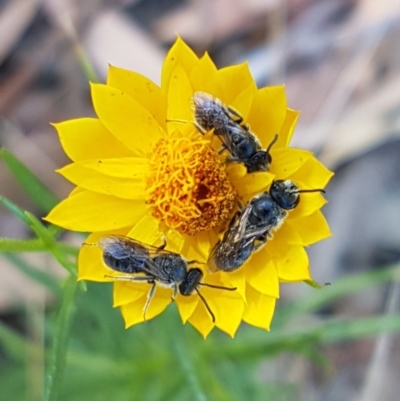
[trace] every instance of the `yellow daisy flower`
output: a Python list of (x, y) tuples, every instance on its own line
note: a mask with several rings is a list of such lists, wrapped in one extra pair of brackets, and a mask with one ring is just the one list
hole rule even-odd
[[(215, 317), (215, 323), (197, 291), (188, 297), (178, 293), (175, 301), (183, 322), (189, 321), (205, 338), (215, 326), (233, 336), (242, 320), (252, 325), (269, 329), (279, 291), (279, 282), (297, 282), (311, 279), (308, 260), (304, 247), (330, 236), (329, 229), (320, 209), (326, 202), (320, 193), (302, 194), (299, 206), (291, 212), (273, 238), (240, 269), (231, 273), (222, 272), (208, 273), (206, 263), (214, 246), (221, 237), (236, 209), (237, 201), (245, 203), (260, 192), (267, 191), (273, 180), (292, 180), (302, 189), (324, 188), (332, 174), (307, 151), (288, 148), (299, 113), (288, 108), (283, 85), (258, 89), (246, 63), (217, 70), (207, 53), (199, 59), (179, 37), (165, 59), (160, 87), (140, 74), (111, 66), (106, 85), (91, 84), (91, 94), (97, 118), (82, 118), (55, 124), (63, 148), (73, 163), (57, 171), (77, 187), (51, 211), (46, 220), (67, 229), (91, 233), (82, 247), (79, 257), (79, 279), (114, 283), (114, 306), (120, 308), (127, 327), (155, 317), (171, 303), (172, 289), (158, 286), (144, 316), (143, 309), (147, 302), (150, 287), (148, 283), (114, 280), (113, 273), (104, 263), (99, 239), (112, 235), (126, 236), (147, 245), (160, 246), (164, 237), (167, 243), (166, 250), (180, 254), (187, 260), (196, 260), (203, 273), (202, 283), (237, 289), (228, 291), (202, 286), (199, 291)], [(220, 141), (212, 132), (201, 136), (195, 126), (192, 100), (195, 92), (207, 93), (238, 112), (266, 149), (277, 133), (278, 139), (271, 149), (272, 163), (269, 172), (248, 173), (242, 164), (226, 163), (226, 152), (219, 154)]]

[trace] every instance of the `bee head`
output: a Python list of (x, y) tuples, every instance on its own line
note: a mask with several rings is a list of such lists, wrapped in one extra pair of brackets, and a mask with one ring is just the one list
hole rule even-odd
[(253, 154), (250, 160), (246, 164), (248, 174), (249, 173), (260, 171), (269, 171), (270, 165), (272, 162), (272, 158), (270, 154), (271, 149), (278, 139), (278, 135), (276, 134), (271, 142), (268, 146), (266, 150), (259, 150)]
[(179, 292), (184, 296), (188, 296), (192, 294), (194, 292), (201, 281), (203, 276), (203, 274), (201, 270), (197, 268), (191, 268), (186, 274), (186, 275), (181, 283), (180, 282), (179, 288)]
[(287, 210), (291, 210), (295, 208), (299, 204), (300, 200), (299, 193), (312, 192), (326, 192), (322, 189), (317, 189), (303, 190), (299, 189), (297, 185), (293, 181), (289, 180), (277, 180), (272, 183), (269, 193), (273, 200), (283, 209)]

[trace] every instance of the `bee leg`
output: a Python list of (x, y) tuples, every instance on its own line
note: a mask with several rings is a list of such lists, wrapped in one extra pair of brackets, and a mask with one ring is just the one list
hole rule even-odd
[(162, 250), (166, 247), (167, 243), (166, 237), (164, 236), (163, 235), (162, 240), (163, 241), (162, 245), (161, 245), (156, 249), (161, 250)]
[(222, 154), (225, 150), (227, 150), (226, 146), (223, 145), (218, 152), (218, 154)]
[(256, 245), (255, 244), (254, 251), (260, 250), (259, 249), (265, 245), (267, 241), (267, 237), (264, 235), (256, 239), (260, 242)]
[(227, 157), (226, 160), (227, 163), (240, 163), (244, 161), (245, 160), (235, 157)]
[(154, 296), (156, 288), (156, 284), (154, 280), (153, 282), (148, 282), (152, 284), (152, 286), (148, 294), (146, 302), (143, 309), (143, 316), (145, 322), (146, 320), (146, 313), (151, 301)]
[(196, 260), (192, 260), (187, 262), (188, 265), (193, 264), (203, 264), (205, 263)]
[[(234, 121), (240, 125), (243, 121), (243, 117), (235, 110), (229, 107), (228, 108), (229, 113), (235, 117), (237, 118), (234, 118)], [(232, 117), (231, 115), (230, 117)]]
[(211, 317), (213, 323), (215, 323), (215, 316), (205, 299), (197, 288), (195, 288), (195, 290), (199, 296), (204, 305)]
[(203, 134), (203, 135), (207, 133), (208, 131), (206, 130), (200, 125), (196, 122), (194, 124), (196, 128), (199, 132), (199, 133)]
[(239, 199), (238, 201), (237, 199), (237, 205), (239, 210), (242, 211), (244, 210), (244, 206)]
[(171, 300), (174, 302), (178, 294), (178, 286), (176, 285), (175, 284), (173, 292), (171, 296)]

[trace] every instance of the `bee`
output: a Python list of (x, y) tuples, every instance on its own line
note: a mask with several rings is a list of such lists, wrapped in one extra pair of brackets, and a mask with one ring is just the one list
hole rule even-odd
[(220, 138), (223, 144), (220, 153), (227, 149), (231, 155), (227, 160), (229, 162), (243, 163), (249, 173), (261, 171), (268, 171), (272, 160), (270, 153), (271, 148), (278, 138), (277, 134), (266, 150), (262, 150), (261, 145), (257, 138), (250, 132), (249, 126), (243, 123), (243, 118), (238, 112), (231, 108), (226, 106), (218, 99), (204, 92), (195, 92), (193, 98), (195, 122), (196, 127), (201, 134), (214, 129), (214, 134)]
[(292, 180), (276, 180), (272, 184), (269, 190), (258, 195), (251, 199), (245, 207), (234, 215), (222, 239), (214, 247), (210, 255), (208, 263), (208, 268), (210, 272), (223, 271), (229, 272), (234, 271), (241, 267), (251, 256), (256, 251), (266, 244), (268, 238), (272, 238), (274, 232), (282, 225), (290, 210), (296, 208), (300, 201), (300, 193), (311, 192), (324, 192), (324, 189), (317, 189), (301, 190)]
[(156, 284), (173, 289), (172, 299), (174, 300), (179, 293), (184, 296), (188, 296), (197, 293), (211, 317), (213, 322), (215, 322), (215, 316), (200, 291), (198, 287), (203, 286), (231, 291), (236, 290), (236, 288), (230, 288), (204, 283), (202, 283), (203, 273), (199, 268), (187, 268), (198, 261), (188, 261), (179, 254), (165, 250), (166, 245), (166, 241), (159, 247), (154, 247), (140, 242), (128, 237), (117, 235), (109, 235), (100, 238), (99, 245), (103, 252), (103, 260), (106, 266), (111, 269), (126, 275), (114, 276), (105, 276), (120, 280), (135, 282), (145, 282), (151, 285), (143, 311), (144, 320), (146, 320), (146, 312), (156, 291)]

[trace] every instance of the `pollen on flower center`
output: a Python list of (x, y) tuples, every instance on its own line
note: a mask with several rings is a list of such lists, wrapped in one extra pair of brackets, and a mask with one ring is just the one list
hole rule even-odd
[(165, 139), (159, 140), (155, 146), (150, 157), (150, 173), (146, 185), (147, 203), (153, 207), (153, 215), (170, 227), (176, 229), (182, 233), (192, 235), (216, 227), (228, 219), (235, 205), (236, 199), (236, 194), (227, 177), (223, 163), (219, 159), (218, 155), (208, 141), (198, 134), (193, 132), (191, 136), (185, 136), (177, 131)]

